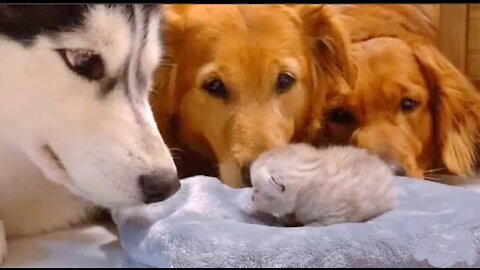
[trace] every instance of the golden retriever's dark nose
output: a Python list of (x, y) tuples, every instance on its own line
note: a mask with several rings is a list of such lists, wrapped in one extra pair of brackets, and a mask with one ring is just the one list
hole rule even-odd
[(402, 167), (395, 167), (393, 170), (393, 174), (397, 176), (406, 176), (406, 172), (404, 168)]
[(242, 166), (241, 171), (241, 175), (243, 184), (248, 187), (252, 187), (252, 185), (250, 177), (250, 165), (246, 165), (248, 166)]
[(180, 187), (180, 182), (176, 173), (170, 172), (166, 173), (152, 174), (145, 175), (141, 175), (138, 180), (138, 183), (144, 198), (144, 202), (148, 204), (157, 202), (162, 201), (167, 199), (178, 191)]

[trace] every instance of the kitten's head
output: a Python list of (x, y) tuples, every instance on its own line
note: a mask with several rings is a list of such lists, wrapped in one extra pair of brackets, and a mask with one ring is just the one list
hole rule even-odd
[(318, 151), (312, 146), (305, 144), (292, 144), (287, 146), (277, 148), (262, 154), (255, 160), (251, 167), (250, 172), (254, 194), (253, 199), (257, 212), (267, 213), (279, 218), (290, 216), (294, 213), (297, 195), (301, 187), (307, 183), (311, 177), (315, 168), (315, 161), (318, 157)]

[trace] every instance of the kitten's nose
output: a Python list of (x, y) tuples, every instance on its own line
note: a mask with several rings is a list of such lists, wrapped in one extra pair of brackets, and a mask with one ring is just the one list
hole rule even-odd
[(242, 166), (241, 170), (241, 174), (242, 180), (245, 186), (249, 187), (253, 187), (252, 186), (250, 175), (250, 165), (245, 165), (247, 166)]

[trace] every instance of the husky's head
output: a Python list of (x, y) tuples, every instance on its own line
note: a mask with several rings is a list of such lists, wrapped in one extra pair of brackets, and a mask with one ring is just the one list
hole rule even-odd
[(151, 84), (151, 76), (160, 58), (159, 23), (159, 11), (153, 6), (127, 5), (0, 5), (0, 135), (19, 146), (50, 180), (65, 186), (74, 193), (86, 199), (107, 207), (116, 207), (163, 200), (178, 190), (180, 184), (172, 157), (157, 129), (148, 101), (148, 95)]

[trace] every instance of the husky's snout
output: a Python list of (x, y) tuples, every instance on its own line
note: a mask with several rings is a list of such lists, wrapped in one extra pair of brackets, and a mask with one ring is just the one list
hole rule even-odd
[[(180, 185), (174, 160), (157, 127), (149, 102), (149, 94), (153, 81), (153, 73), (161, 58), (160, 13), (155, 6), (131, 5), (84, 5), (78, 6), (44, 6), (33, 8), (19, 8), (0, 6), (0, 14), (9, 14), (0, 24), (0, 59), (0, 139), (6, 144), (18, 149), (19, 154), (26, 156), (31, 166), (39, 171), (48, 180), (64, 187), (77, 198), (108, 208), (117, 208), (165, 200), (177, 191)], [(9, 26), (21, 25), (32, 28), (31, 36), (20, 39), (8, 31)], [(32, 17), (25, 11), (30, 9), (37, 14)], [(19, 67), (19, 63), (28, 63), (28, 68)], [(75, 16), (67, 20), (70, 15)]]

